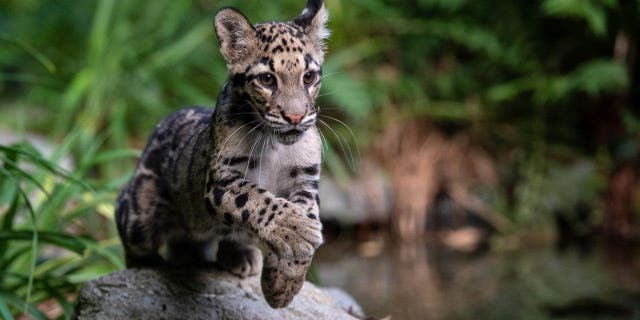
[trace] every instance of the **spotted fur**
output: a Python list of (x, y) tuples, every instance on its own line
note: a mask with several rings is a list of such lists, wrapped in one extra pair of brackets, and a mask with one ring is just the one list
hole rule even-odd
[[(215, 28), (220, 44), (220, 50), (227, 63), (229, 78), (220, 95), (215, 109), (187, 108), (171, 114), (159, 123), (151, 135), (131, 180), (119, 195), (116, 207), (116, 223), (124, 246), (127, 267), (150, 267), (168, 263), (189, 264), (207, 261), (207, 252), (212, 243), (218, 242), (216, 259), (219, 266), (242, 277), (257, 274), (262, 269), (262, 285), (266, 300), (272, 307), (285, 307), (300, 289), (314, 252), (322, 243), (318, 190), (321, 155), (321, 143), (316, 123), (317, 110), (315, 102), (320, 86), (325, 44), (327, 15), (322, 0), (309, 0), (301, 15), (290, 22), (272, 22), (253, 25), (239, 12), (232, 8), (224, 8), (215, 15)], [(263, 260), (260, 252), (255, 246), (260, 241), (270, 250)], [(163, 257), (158, 250), (166, 244), (169, 252)]]

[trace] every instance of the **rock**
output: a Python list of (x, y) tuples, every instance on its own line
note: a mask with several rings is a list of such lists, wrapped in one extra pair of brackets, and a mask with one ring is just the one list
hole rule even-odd
[(360, 318), (365, 318), (365, 315), (361, 307), (352, 296), (343, 290), (337, 287), (328, 287), (323, 290), (332, 297), (340, 306), (343, 310), (347, 310), (349, 314), (353, 315)]
[[(209, 271), (178, 272), (162, 269), (126, 269), (87, 282), (81, 288), (73, 319), (240, 319), (357, 319), (341, 306), (330, 294), (306, 281), (300, 292), (288, 307), (280, 309), (271, 309), (262, 296), (259, 276), (242, 279), (222, 271)], [(361, 313), (360, 307), (345, 293), (346, 297), (340, 298), (342, 302), (347, 301), (351, 312), (357, 311)]]

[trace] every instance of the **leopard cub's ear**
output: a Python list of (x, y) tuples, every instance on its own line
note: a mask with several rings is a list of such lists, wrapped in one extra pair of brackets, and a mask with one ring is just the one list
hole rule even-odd
[(220, 50), (227, 63), (232, 64), (239, 62), (248, 57), (253, 50), (255, 45), (255, 35), (254, 28), (245, 16), (237, 10), (233, 8), (222, 8), (216, 15), (214, 20), (215, 30), (220, 43)]
[(296, 17), (293, 21), (296, 25), (302, 27), (305, 31), (323, 50), (325, 46), (325, 40), (329, 37), (330, 33), (326, 26), (328, 19), (328, 13), (322, 0), (308, 0), (307, 4), (300, 16)]

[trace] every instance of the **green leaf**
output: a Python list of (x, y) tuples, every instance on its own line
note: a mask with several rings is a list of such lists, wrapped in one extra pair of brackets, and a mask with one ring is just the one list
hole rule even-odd
[(26, 157), (30, 161), (39, 167), (75, 183), (84, 187), (90, 190), (91, 188), (79, 179), (72, 176), (69, 172), (44, 158), (36, 152), (34, 148), (28, 144), (19, 144), (15, 146), (7, 146), (0, 144), (0, 151), (5, 153), (9, 152), (13, 152), (21, 155)]
[(91, 69), (86, 68), (77, 72), (68, 85), (61, 97), (62, 101), (61, 110), (56, 115), (57, 121), (53, 124), (55, 133), (59, 134), (66, 133), (75, 117), (77, 114), (76, 110), (80, 105), (80, 103), (90, 88), (94, 80), (94, 74)]
[[(4, 256), (0, 262), (0, 270), (8, 270), (11, 265), (20, 258), (24, 255), (29, 254), (30, 254), (31, 248), (30, 246), (25, 246), (21, 248), (14, 248), (17, 246), (12, 246), (11, 248), (13, 252), (9, 255), (8, 256)], [(4, 242), (5, 246), (8, 242)], [(0, 272), (0, 276), (3, 276), (2, 272), (1, 274)]]
[(580, 65), (569, 77), (572, 83), (572, 87), (576, 90), (582, 91), (593, 96), (605, 93), (612, 93), (619, 92), (627, 88), (629, 84), (629, 78), (624, 66), (622, 64), (609, 60), (592, 60)]
[(114, 0), (104, 0), (99, 2), (94, 14), (93, 21), (89, 38), (89, 46), (90, 60), (97, 62), (101, 54), (105, 52), (105, 49), (110, 38), (109, 33), (109, 27), (113, 18), (115, 5), (118, 2)]
[(13, 39), (3, 35), (0, 35), (0, 41), (4, 41), (9, 43), (23, 50), (37, 61), (50, 73), (55, 73), (56, 67), (54, 63), (43, 54), (31, 46), (24, 42), (17, 39)]
[[(12, 229), (15, 217), (17, 212), (19, 201), (19, 196), (20, 194), (16, 192), (9, 208), (4, 212), (2, 221), (1, 230), (8, 230)], [(0, 257), (3, 253), (4, 255), (4, 250), (0, 250)]]
[(17, 174), (17, 177), (12, 175), (10, 171), (5, 170), (5, 169), (0, 167), (0, 171), (2, 171), (3, 175), (12, 176), (16, 179), (20, 177), (27, 179), (40, 189), (44, 193), (48, 196), (50, 196), (49, 192), (48, 192), (40, 182), (30, 174), (26, 172), (19, 168), (18, 164), (3, 156), (0, 160), (2, 160), (6, 166), (10, 168), (13, 172)]
[(544, 12), (550, 16), (569, 17), (579, 18), (585, 20), (592, 32), (596, 35), (601, 36), (605, 35), (607, 30), (606, 19), (606, 10), (599, 4), (595, 3), (591, 0), (544, 0), (542, 7)]
[(0, 316), (2, 316), (2, 319), (11, 320), (13, 320), (14, 319), (6, 303), (2, 297), (1, 295), (0, 297)]
[[(32, 304), (25, 303), (26, 301), (11, 293), (0, 291), (0, 301), (2, 299), (8, 303), (30, 315), (33, 319), (42, 320), (47, 320), (49, 319)], [(24, 307), (26, 304), (26, 308)]]
[[(88, 240), (61, 233), (46, 231), (39, 231), (39, 238), (40, 242), (52, 244), (66, 249), (81, 255), (83, 254), (86, 248), (86, 244)], [(0, 232), (0, 242), (5, 241), (32, 241), (33, 231), (19, 230), (21, 231), (8, 231), (4, 230)]]
[(29, 276), (27, 286), (27, 292), (26, 296), (25, 303), (26, 304), (30, 303), (33, 286), (35, 271), (36, 260), (39, 252), (38, 247), (38, 236), (37, 221), (35, 213), (30, 201), (26, 193), (20, 188), (18, 188), (26, 204), (33, 227), (32, 233), (31, 246), (31, 259), (29, 267)]
[(88, 162), (88, 165), (92, 165), (91, 166), (115, 161), (119, 161), (121, 159), (136, 159), (141, 156), (141, 151), (136, 149), (117, 149), (113, 150), (107, 150), (99, 153)]
[(125, 265), (119, 255), (112, 252), (93, 240), (83, 239), (78, 239), (84, 244), (87, 249), (106, 259), (106, 260), (110, 262), (119, 269), (124, 269)]

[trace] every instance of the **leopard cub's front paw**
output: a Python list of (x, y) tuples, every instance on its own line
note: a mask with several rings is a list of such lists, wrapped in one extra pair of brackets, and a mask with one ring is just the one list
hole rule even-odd
[(264, 265), (261, 278), (261, 286), (265, 299), (272, 308), (282, 308), (288, 306), (301, 289), (304, 283), (306, 274), (311, 262), (311, 258), (303, 259), (286, 259), (277, 256), (270, 251), (264, 259)]
[(274, 250), (278, 257), (285, 258), (307, 258), (312, 256), (317, 248), (323, 243), (322, 226), (317, 216), (313, 215), (305, 215), (299, 206), (283, 199), (278, 199), (275, 204), (269, 207), (269, 212), (263, 212), (262, 217), (258, 220), (258, 224), (262, 226), (257, 234)]

